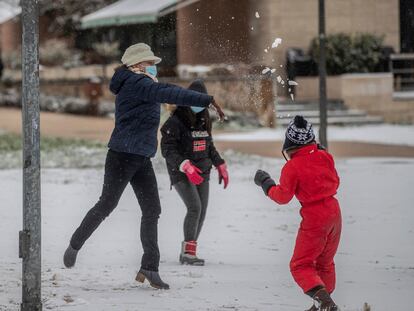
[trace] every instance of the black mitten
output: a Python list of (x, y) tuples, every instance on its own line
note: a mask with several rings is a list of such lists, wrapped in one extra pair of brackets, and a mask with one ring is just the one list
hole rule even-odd
[(261, 186), (266, 196), (267, 194), (268, 196), (268, 191), (269, 191), (271, 187), (276, 185), (275, 181), (273, 180), (267, 172), (261, 170), (257, 170), (254, 180), (256, 185)]

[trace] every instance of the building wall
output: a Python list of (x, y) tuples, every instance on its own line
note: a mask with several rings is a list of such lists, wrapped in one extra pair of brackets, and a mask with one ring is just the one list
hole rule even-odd
[(20, 46), (21, 42), (21, 30), (20, 19), (12, 19), (0, 25), (0, 46), (2, 55), (7, 54), (16, 50)]
[[(21, 45), (22, 33), (21, 21), (19, 17), (17, 17), (0, 24), (0, 49), (3, 55), (7, 54), (11, 52), (19, 50)], [(56, 37), (53, 33), (49, 32), (49, 27), (50, 19), (46, 16), (41, 16), (39, 20), (39, 36), (40, 44), (48, 40)], [(70, 43), (73, 41), (70, 39), (65, 39)]]
[(204, 0), (177, 11), (177, 34), (178, 64), (196, 64), (229, 63), (248, 62), (249, 42), (249, 35), (248, 31), (249, 19), (249, 0)]
[[(263, 55), (265, 63), (269, 63), (275, 58), (278, 63), (284, 62), (286, 49), (290, 47), (297, 47), (307, 50), (311, 40), (318, 35), (318, 0), (260, 0), (251, 2), (252, 10), (256, 9), (262, 17), (253, 22), (259, 25), (252, 31), (253, 53), (259, 56)], [(385, 44), (393, 46), (396, 51), (400, 51), (399, 12), (399, 0), (326, 0), (326, 30), (327, 34), (342, 32), (349, 33), (366, 32), (385, 35)], [(262, 51), (270, 45), (276, 37), (282, 38), (283, 42), (281, 46), (267, 54)]]
[[(197, 4), (192, 5), (178, 12), (179, 19), (177, 29), (179, 39), (178, 44), (179, 63), (192, 64), (198, 63), (203, 64), (225, 60), (229, 62), (236, 60), (260, 65), (264, 64), (269, 66), (284, 63), (286, 49), (290, 47), (297, 47), (307, 50), (311, 40), (318, 35), (318, 0), (242, 0), (238, 1), (230, 0), (202, 0)], [(400, 51), (399, 8), (399, 0), (326, 0), (326, 21), (327, 33), (343, 32), (347, 33), (366, 32), (385, 35), (385, 44), (393, 46), (396, 51)], [(282, 38), (284, 43), (276, 49), (269, 49), (268, 54), (264, 50), (270, 47), (276, 37)], [(243, 54), (239, 58), (235, 57), (235, 52)], [(256, 10), (260, 14), (260, 19), (255, 16)], [(210, 21), (207, 16), (213, 16)], [(230, 39), (230, 43), (225, 42)], [(235, 19), (231, 20), (233, 15)]]
[(386, 122), (395, 123), (414, 124), (414, 98), (397, 99), (393, 97), (394, 92), (393, 85), (393, 78), (391, 73), (379, 73), (377, 74), (346, 74), (341, 76), (342, 92), (342, 97), (347, 107), (359, 109), (367, 111), (369, 114), (382, 116)]

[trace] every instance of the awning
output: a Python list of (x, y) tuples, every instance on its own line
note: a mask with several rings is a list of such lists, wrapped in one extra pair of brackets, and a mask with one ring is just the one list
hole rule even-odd
[(200, 0), (186, 0), (182, 1), (178, 0), (121, 0), (115, 3), (83, 17), (81, 21), (82, 23), (82, 28), (93, 28), (107, 26), (116, 26), (129, 24), (150, 23), (156, 23), (159, 17), (166, 15), (175, 11), (198, 1)]
[(3, 2), (0, 2), (0, 24), (1, 24), (17, 16), (21, 13), (21, 9), (20, 7), (16, 5), (16, 6)]

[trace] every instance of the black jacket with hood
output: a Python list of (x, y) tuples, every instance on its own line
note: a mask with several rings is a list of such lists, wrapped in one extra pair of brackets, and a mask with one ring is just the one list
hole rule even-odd
[[(214, 145), (211, 133), (211, 121), (207, 109), (199, 113), (195, 114), (190, 108), (181, 106), (177, 108), (161, 128), (162, 139), (161, 140), (161, 148), (162, 154), (166, 161), (172, 185), (187, 179), (186, 175), (178, 169), (184, 160), (189, 160), (202, 171), (201, 175), (205, 180), (209, 180), (212, 165), (217, 167), (225, 162), (219, 154)], [(207, 91), (202, 80), (196, 80), (190, 85), (189, 89), (207, 94)]]
[(181, 105), (204, 107), (208, 106), (212, 102), (213, 97), (198, 92), (192, 91), (176, 86), (168, 84), (155, 82), (150, 78), (144, 74), (138, 74), (124, 68), (116, 71), (110, 83), (110, 89), (116, 96), (115, 123), (115, 127), (109, 142), (108, 147), (115, 151), (136, 154), (148, 157), (153, 157), (156, 152), (158, 143), (157, 136), (160, 119), (160, 103), (170, 103)]

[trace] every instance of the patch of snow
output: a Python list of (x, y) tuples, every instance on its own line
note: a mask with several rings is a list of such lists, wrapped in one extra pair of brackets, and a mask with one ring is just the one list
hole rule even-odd
[(4, 1), (0, 1), (0, 24), (4, 23), (9, 20), (21, 14), (21, 8), (18, 3), (20, 2), (18, 1), (10, 1), (6, 2)]
[[(169, 190), (169, 179), (163, 162), (155, 165), (163, 211), (159, 223), (159, 243), (161, 254), (160, 274), (171, 287), (170, 291), (157, 291), (134, 281), (142, 253), (139, 237), (140, 210), (131, 187), (127, 187), (115, 211), (101, 225), (87, 242), (79, 254), (76, 266), (72, 269), (64, 269), (62, 256), (72, 234), (86, 213), (98, 200), (103, 181), (103, 169), (43, 169), (42, 174), (42, 242), (43, 256), (42, 294), (45, 309), (76, 311), (148, 310), (157, 311), (193, 310), (288, 311), (303, 310), (311, 305), (311, 300), (301, 292), (290, 275), (289, 264), (300, 220), (299, 203), (295, 200), (285, 206), (279, 206), (265, 197), (262, 190), (253, 183), (254, 172), (259, 168), (266, 170), (277, 180), (284, 161), (229, 153), (224, 155), (228, 163), (231, 180), (227, 191), (218, 186), (216, 172), (212, 173), (210, 202), (204, 227), (199, 242), (199, 255), (206, 259), (206, 267), (181, 266), (178, 262), (185, 208), (177, 193)], [(361, 310), (363, 303), (368, 302), (374, 311), (411, 310), (414, 287), (414, 231), (412, 226), (414, 193), (411, 184), (414, 167), (414, 159), (375, 159), (337, 160), (337, 168), (342, 181), (338, 196), (342, 208), (343, 228), (341, 242), (336, 259), (337, 287), (333, 297), (342, 310)], [(0, 265), (0, 310), (19, 311), (21, 298), (21, 261), (17, 255), (18, 244), (17, 233), (21, 228), (22, 175), (20, 170), (1, 170), (0, 175), (0, 195), (2, 199), (0, 235), (1, 260)], [(387, 181), (393, 181), (392, 195)]]
[(260, 17), (259, 11), (258, 13), (256, 10), (255, 16), (258, 20)]
[[(353, 126), (348, 127), (330, 126), (328, 128), (328, 141), (343, 141), (366, 142), (396, 145), (405, 145), (414, 146), (414, 125), (393, 125), (383, 124), (381, 125)], [(243, 133), (221, 134), (215, 135), (215, 140), (230, 141), (283, 141), (285, 136), (285, 128), (277, 128), (275, 129), (261, 129), (249, 132)], [(318, 127), (315, 125), (314, 130), (317, 135), (318, 132)]]
[(298, 83), (292, 80), (289, 80), (288, 83), (289, 85), (294, 86), (300, 85)]

